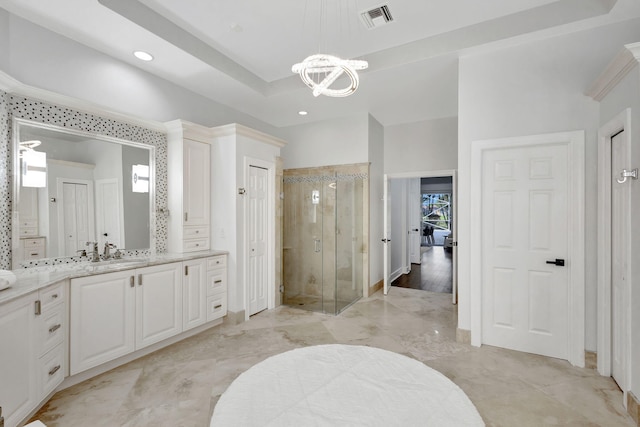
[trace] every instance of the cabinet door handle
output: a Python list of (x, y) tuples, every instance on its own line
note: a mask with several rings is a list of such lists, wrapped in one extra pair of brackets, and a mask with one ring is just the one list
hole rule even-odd
[(138, 286), (142, 286), (143, 282), (142, 277), (143, 279), (143, 275), (141, 274), (139, 274), (138, 277)]
[(58, 365), (54, 367), (48, 372), (49, 376), (53, 376), (61, 367), (61, 365)]
[(216, 280), (215, 279), (214, 283), (217, 284), (222, 282), (222, 280), (220, 279)]
[(188, 274), (188, 266), (185, 266), (184, 271), (185, 276), (189, 275)]
[(36, 300), (35, 303), (35, 315), (41, 315), (41, 302), (40, 300)]
[(184, 215), (184, 221), (187, 222), (188, 220), (188, 212), (185, 212)]
[(53, 299), (57, 299), (58, 298), (58, 294), (54, 294), (50, 297)]
[(134, 287), (135, 285), (135, 280), (134, 276), (130, 276), (130, 287)]
[(49, 333), (53, 333), (57, 330), (61, 328), (61, 324), (57, 324), (49, 328)]
[(214, 310), (221, 308), (222, 306), (223, 305), (219, 304), (215, 306), (214, 305)]

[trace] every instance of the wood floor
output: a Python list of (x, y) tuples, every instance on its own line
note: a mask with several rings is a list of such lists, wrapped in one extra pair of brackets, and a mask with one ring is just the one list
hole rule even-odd
[(421, 264), (411, 264), (411, 273), (402, 275), (392, 282), (392, 286), (424, 290), (435, 292), (448, 293), (452, 293), (452, 275), (453, 273), (451, 252), (446, 252), (442, 246), (430, 246), (428, 247), (422, 247)]

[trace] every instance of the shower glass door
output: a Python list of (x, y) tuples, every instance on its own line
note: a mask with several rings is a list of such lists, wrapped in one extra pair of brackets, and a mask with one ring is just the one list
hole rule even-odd
[(334, 167), (284, 170), (283, 266), (284, 304), (314, 311), (337, 314), (361, 297), (368, 266), (363, 254), (367, 247), (364, 235), (366, 215), (365, 185), (366, 173), (340, 173), (341, 166)]
[(284, 220), (283, 253), (285, 290), (283, 304), (294, 306), (314, 311), (323, 311), (324, 264), (323, 259), (323, 233), (324, 229), (323, 214), (323, 198), (321, 182), (301, 178), (285, 179), (284, 186)]

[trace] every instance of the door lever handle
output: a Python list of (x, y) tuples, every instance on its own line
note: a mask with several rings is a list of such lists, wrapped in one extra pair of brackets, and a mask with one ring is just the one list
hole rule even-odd
[(565, 266), (565, 260), (563, 259), (554, 259), (556, 260), (546, 261), (546, 264), (550, 264), (558, 266)]

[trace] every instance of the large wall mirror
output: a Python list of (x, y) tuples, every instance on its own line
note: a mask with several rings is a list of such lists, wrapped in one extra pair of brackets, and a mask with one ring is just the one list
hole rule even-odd
[(21, 263), (44, 258), (60, 258), (80, 255), (87, 248), (87, 242), (98, 242), (101, 253), (106, 244), (125, 250), (154, 250), (154, 190), (155, 150), (153, 146), (101, 135), (14, 118), (13, 127), (14, 169), (14, 191), (12, 261), (13, 268), (18, 268)]

